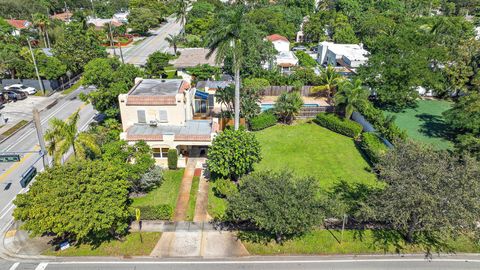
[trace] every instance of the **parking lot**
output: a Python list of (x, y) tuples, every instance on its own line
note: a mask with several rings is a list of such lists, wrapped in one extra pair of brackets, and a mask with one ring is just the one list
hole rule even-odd
[(8, 130), (16, 124), (23, 120), (31, 121), (33, 117), (32, 112), (33, 108), (37, 108), (39, 111), (43, 110), (49, 106), (52, 106), (54, 102), (58, 99), (61, 94), (60, 93), (56, 93), (51, 96), (47, 97), (35, 96), (29, 96), (23, 100), (19, 100), (15, 102), (11, 102), (3, 104), (4, 108), (0, 109), (0, 134), (2, 134)]

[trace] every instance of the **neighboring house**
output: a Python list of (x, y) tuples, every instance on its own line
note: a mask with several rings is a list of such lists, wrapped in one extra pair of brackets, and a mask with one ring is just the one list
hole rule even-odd
[(196, 87), (197, 92), (195, 93), (200, 93), (200, 92), (208, 94), (208, 103), (211, 108), (214, 112), (218, 113), (222, 110), (222, 105), (218, 102), (215, 96), (218, 89), (223, 89), (231, 85), (235, 85), (233, 80), (213, 81), (207, 80), (209, 81), (201, 81), (197, 82)]
[(123, 23), (128, 23), (128, 18), (129, 12), (118, 12), (120, 13), (116, 13), (113, 15), (113, 19)]
[(184, 48), (177, 51), (181, 54), (177, 58), (170, 61), (169, 63), (177, 70), (177, 74), (186, 80), (190, 82), (191, 81), (191, 77), (186, 71), (187, 68), (196, 67), (194, 66), (207, 64), (211, 66), (221, 67), (224, 65), (217, 65), (215, 61), (216, 55), (215, 51), (210, 57), (207, 57), (208, 53), (209, 53), (209, 49), (203, 48)]
[(7, 20), (6, 20), (8, 24), (15, 28), (14, 29), (11, 34), (14, 36), (19, 36), (22, 30), (29, 28), (32, 26), (32, 23), (26, 20), (22, 20), (11, 19)]
[(305, 40), (303, 29), (306, 22), (307, 23), (309, 19), (307, 15), (303, 20), (300, 26), (300, 30), (296, 33), (296, 42), (299, 43), (303, 43)]
[(364, 64), (366, 64), (368, 60), (368, 56), (369, 52), (363, 48), (363, 44), (336, 44), (332, 42), (328, 42), (324, 41), (319, 44), (318, 49), (318, 55), (317, 62), (322, 65), (329, 65), (334, 67), (338, 70), (344, 73), (355, 73), (357, 68)]
[(111, 26), (117, 27), (121, 26), (124, 24), (120, 21), (115, 19), (109, 19), (93, 18), (89, 17), (87, 21), (87, 24), (92, 25), (94, 25), (97, 30), (101, 30), (105, 28), (105, 26), (111, 23), (113, 25)]
[(266, 40), (270, 41), (278, 52), (276, 56), (275, 63), (264, 63), (264, 68), (268, 69), (272, 67), (273, 64), (281, 68), (282, 73), (289, 73), (292, 67), (297, 66), (299, 61), (295, 54), (290, 50), (290, 43), (287, 38), (277, 34), (272, 35), (268, 36), (267, 35)]
[(119, 100), (123, 131), (120, 136), (130, 144), (143, 140), (151, 147), (157, 164), (163, 166), (167, 166), (167, 154), (169, 149), (176, 149), (179, 154), (179, 167), (185, 166), (186, 157), (193, 156), (206, 155), (207, 150), (218, 130), (218, 119), (214, 118), (203, 120), (194, 120), (199, 106), (203, 106), (199, 100), (209, 100), (204, 95), (195, 93), (195, 89), (191, 88), (189, 83), (180, 79), (145, 79), (137, 78), (135, 86), (126, 94), (119, 95)]
[(67, 23), (71, 22), (71, 19), (73, 15), (74, 14), (68, 11), (67, 12), (59, 13), (50, 16), (51, 18), (51, 19), (63, 21), (63, 22)]
[(475, 39), (478, 40), (480, 40), (480, 26), (479, 26), (475, 28), (476, 35)]

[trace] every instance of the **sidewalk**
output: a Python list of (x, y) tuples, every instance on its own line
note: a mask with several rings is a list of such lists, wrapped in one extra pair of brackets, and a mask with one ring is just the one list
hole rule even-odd
[(197, 162), (197, 160), (193, 158), (189, 158), (187, 163), (187, 167), (185, 169), (180, 188), (174, 215), (174, 221), (184, 221), (186, 218), (186, 214), (188, 210), (189, 201), (191, 188), (195, 169)]

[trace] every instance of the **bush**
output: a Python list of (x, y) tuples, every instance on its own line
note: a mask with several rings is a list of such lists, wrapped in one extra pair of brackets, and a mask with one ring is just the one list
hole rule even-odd
[(386, 117), (382, 111), (376, 108), (370, 103), (366, 103), (366, 104), (362, 106), (358, 106), (357, 109), (364, 117), (368, 121), (372, 124), (375, 129), (380, 133), (380, 135), (388, 140), (392, 143), (394, 143), (397, 141), (402, 141), (406, 140), (407, 136), (405, 131), (400, 129), (394, 122), (395, 119), (394, 116)]
[(177, 150), (175, 149), (169, 149), (167, 157), (168, 157), (168, 168), (172, 170), (176, 170), (177, 169), (178, 157)]
[(353, 121), (347, 119), (343, 119), (333, 114), (321, 113), (316, 116), (314, 121), (318, 124), (328, 129), (343, 135), (350, 137), (355, 138), (359, 136), (363, 128), (360, 124)]
[(249, 121), (251, 131), (257, 131), (273, 126), (277, 123), (277, 119), (275, 115), (270, 111), (266, 112), (264, 112), (253, 118)]
[(387, 146), (383, 143), (382, 139), (380, 139), (375, 133), (369, 132), (367, 132), (362, 134), (362, 140), (360, 145), (362, 150), (363, 150), (368, 157), (372, 163), (376, 163), (380, 160), (381, 156), (385, 154), (388, 150)]
[[(172, 218), (173, 214), (173, 209), (170, 205), (162, 204), (161, 205), (153, 206), (150, 205), (137, 207), (140, 209), (141, 216), (141, 220), (169, 220)], [(132, 216), (136, 216), (135, 215), (133, 210)]]
[(146, 192), (150, 191), (154, 188), (160, 186), (161, 183), (163, 179), (163, 172), (161, 168), (157, 166), (154, 166), (154, 167), (144, 174), (139, 180), (134, 182), (132, 186), (133, 191), (136, 192)]
[(230, 197), (238, 192), (237, 185), (231, 181), (227, 179), (219, 179), (214, 182), (214, 187), (213, 189), (217, 197), (226, 198)]

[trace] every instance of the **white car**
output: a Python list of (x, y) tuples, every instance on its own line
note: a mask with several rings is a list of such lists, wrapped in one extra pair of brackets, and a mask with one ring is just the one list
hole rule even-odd
[(30, 95), (32, 95), (36, 93), (37, 91), (36, 89), (32, 87), (28, 87), (21, 84), (12, 84), (14, 85), (7, 86), (6, 85), (5, 90), (15, 90), (24, 92)]

